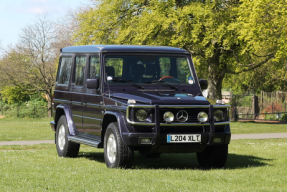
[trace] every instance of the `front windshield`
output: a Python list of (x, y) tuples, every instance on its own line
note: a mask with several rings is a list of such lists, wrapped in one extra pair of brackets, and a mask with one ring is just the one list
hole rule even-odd
[(187, 57), (183, 56), (177, 56), (155, 55), (106, 55), (105, 58), (105, 74), (107, 82), (111, 84), (118, 83), (148, 84), (157, 84), (161, 83), (172, 84), (194, 84), (194, 78), (189, 67)]

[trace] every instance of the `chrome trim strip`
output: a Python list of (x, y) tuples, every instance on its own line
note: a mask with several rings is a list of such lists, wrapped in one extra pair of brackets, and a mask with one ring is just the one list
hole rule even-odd
[(130, 124), (135, 125), (139, 125), (150, 126), (154, 126), (155, 124), (156, 123), (144, 122), (138, 122), (130, 121), (127, 117), (127, 122)]
[(210, 126), (210, 123), (167, 123), (169, 124), (165, 123), (160, 123), (160, 126)]
[(95, 120), (102, 121), (102, 119), (94, 118), (83, 116), (83, 118)]
[[(210, 123), (160, 123), (160, 126), (210, 126)], [(155, 124), (156, 123), (142, 122), (137, 122), (131, 121), (128, 119), (127, 118), (127, 122), (133, 125), (139, 125), (150, 126), (154, 126)], [(225, 125), (230, 123), (230, 121), (226, 121), (224, 122), (219, 122), (213, 124), (215, 125)]]
[(72, 116), (80, 117), (84, 117), (82, 116), (80, 116), (78, 115), (72, 114)]
[(223, 122), (215, 122), (214, 125), (223, 125), (230, 124), (230, 121), (227, 121)]
[(61, 101), (63, 103), (69, 101), (67, 100), (55, 99), (54, 98), (54, 103), (55, 101), (60, 103)]
[(159, 108), (209, 108), (209, 105), (159, 105)]
[(103, 106), (104, 105), (96, 104), (88, 103), (84, 103), (84, 105), (91, 107), (95, 107), (99, 108)]

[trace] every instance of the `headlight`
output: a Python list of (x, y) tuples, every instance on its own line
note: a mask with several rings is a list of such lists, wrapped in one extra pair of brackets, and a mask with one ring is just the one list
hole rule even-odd
[(208, 120), (208, 116), (207, 113), (203, 112), (200, 112), (197, 117), (198, 119), (198, 121), (202, 122), (202, 123), (207, 121)]
[(224, 115), (222, 110), (217, 109), (214, 113), (214, 117), (215, 121), (222, 121), (224, 117)]
[(136, 115), (136, 119), (139, 121), (145, 121), (147, 118), (147, 112), (143, 109), (141, 109), (137, 111), (135, 115)]
[(174, 114), (173, 113), (168, 111), (169, 112), (165, 112), (163, 116), (164, 120), (167, 122), (172, 122), (174, 119)]

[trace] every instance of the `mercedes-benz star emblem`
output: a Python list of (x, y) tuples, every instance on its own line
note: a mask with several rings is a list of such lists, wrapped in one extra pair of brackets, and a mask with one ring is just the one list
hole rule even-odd
[(179, 111), (176, 115), (177, 120), (180, 122), (186, 122), (188, 119), (188, 113), (184, 110), (180, 110), (182, 111)]

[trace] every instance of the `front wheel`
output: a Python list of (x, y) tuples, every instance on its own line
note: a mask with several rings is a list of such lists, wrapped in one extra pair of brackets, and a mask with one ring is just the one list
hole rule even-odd
[(104, 139), (104, 156), (107, 168), (130, 168), (132, 165), (132, 163), (134, 152), (130, 147), (125, 145), (122, 140), (119, 132), (117, 123), (110, 123), (107, 128)]
[(75, 143), (71, 141), (68, 141), (68, 137), (69, 132), (67, 124), (66, 116), (64, 115), (62, 115), (59, 120), (57, 124), (56, 137), (56, 145), (58, 156), (63, 157), (77, 157), (79, 152), (80, 144)]
[(197, 158), (198, 162), (201, 167), (209, 169), (212, 168), (221, 168), (225, 166), (227, 160), (228, 152), (228, 145), (226, 144), (227, 145), (212, 146), (208, 146), (201, 152), (197, 153)]

